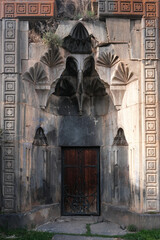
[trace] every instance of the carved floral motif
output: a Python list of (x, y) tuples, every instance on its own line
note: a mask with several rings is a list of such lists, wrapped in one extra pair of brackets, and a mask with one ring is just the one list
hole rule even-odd
[(45, 70), (43, 68), (42, 64), (38, 62), (38, 63), (35, 64), (34, 67), (31, 67), (28, 72), (27, 72), (23, 75), (23, 79), (26, 80), (30, 81), (34, 83), (37, 83), (42, 82), (47, 80), (47, 76)]
[(51, 68), (64, 63), (63, 58), (60, 53), (59, 49), (57, 47), (53, 46), (51, 46), (53, 47), (49, 49), (48, 52), (45, 53), (44, 56), (41, 57), (40, 61), (46, 65)]
[(119, 57), (117, 55), (113, 54), (110, 52), (108, 53), (107, 51), (106, 53), (102, 53), (98, 58), (97, 61), (97, 65), (105, 67), (110, 68), (114, 65), (116, 64), (119, 59)]
[(134, 80), (133, 75), (134, 77), (134, 73), (129, 71), (129, 68), (127, 66), (126, 67), (122, 61), (118, 66), (118, 67), (116, 71), (112, 81), (113, 81), (113, 85), (115, 83), (123, 84), (127, 84), (130, 80)]

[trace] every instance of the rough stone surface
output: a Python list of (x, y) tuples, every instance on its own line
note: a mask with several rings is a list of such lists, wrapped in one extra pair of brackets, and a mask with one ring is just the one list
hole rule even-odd
[(107, 236), (113, 235), (111, 236), (118, 235), (122, 235), (126, 234), (126, 231), (121, 229), (119, 225), (118, 224), (114, 224), (110, 222), (105, 222), (101, 223), (97, 223), (90, 226), (91, 230), (92, 235), (93, 234), (104, 235), (109, 235)]
[[(96, 217), (87, 218), (83, 217), (78, 218), (71, 217), (65, 218), (61, 217), (54, 222), (50, 222), (40, 226), (37, 229), (36, 227), (36, 231), (51, 232), (55, 233), (78, 234), (86, 234), (87, 230), (86, 226), (88, 225), (86, 224), (90, 224), (90, 226), (91, 234), (102, 235), (110, 236), (119, 235), (125, 235), (127, 231), (120, 228), (120, 225), (110, 222), (97, 222), (101, 220), (100, 219)], [(81, 236), (82, 239), (88, 239)], [(57, 239), (59, 239), (57, 234)], [(78, 239), (80, 239), (76, 237), (78, 236), (75, 237)]]
[(64, 233), (81, 234), (85, 234), (86, 232), (86, 224), (82, 222), (81, 223), (77, 221), (78, 222), (53, 222), (53, 223), (51, 222), (37, 228), (38, 231), (50, 232), (57, 233)]

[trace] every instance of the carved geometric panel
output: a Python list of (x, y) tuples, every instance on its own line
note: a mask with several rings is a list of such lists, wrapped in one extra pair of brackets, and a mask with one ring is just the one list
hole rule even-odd
[(156, 88), (155, 90), (155, 82), (146, 82), (146, 92), (155, 92)]
[(5, 160), (5, 171), (9, 171), (13, 172), (14, 168), (14, 160)]
[(156, 170), (156, 161), (147, 161), (147, 170)]
[(41, 3), (40, 9), (40, 13), (43, 14), (51, 14), (51, 5), (49, 4), (44, 4), (46, 3), (42, 4)]
[(146, 27), (155, 27), (155, 20), (153, 19), (146, 19)]
[(7, 211), (7, 209), (10, 210), (14, 209), (14, 200), (12, 199), (4, 199), (4, 207)]
[(154, 174), (147, 174), (147, 183), (156, 183), (157, 181), (156, 176), (158, 175)]
[(155, 50), (156, 48), (156, 42), (153, 40), (146, 40), (146, 50)]
[(156, 142), (156, 134), (146, 134), (146, 140), (147, 144), (155, 144)]
[(8, 104), (14, 104), (15, 102), (15, 95), (7, 94), (5, 94), (5, 103)]
[(15, 130), (15, 121), (13, 121), (5, 120), (4, 123), (5, 130)]
[(156, 196), (157, 192), (157, 189), (154, 187), (147, 187), (147, 195), (150, 196)]
[(155, 118), (156, 116), (156, 109), (154, 108), (146, 108), (146, 118)]
[(5, 107), (5, 109), (4, 116), (7, 117), (12, 117), (10, 118), (15, 117), (15, 108), (11, 107)]
[(4, 186), (4, 195), (14, 195), (14, 186)]
[(156, 33), (156, 32), (155, 28), (146, 28), (146, 37), (155, 37)]
[(146, 95), (146, 104), (148, 105), (152, 105), (156, 103), (156, 98), (155, 94), (148, 94), (150, 95)]
[(156, 121), (146, 121), (146, 131), (156, 131)]
[(121, 2), (120, 4), (120, 8), (121, 12), (130, 12), (131, 10), (131, 3), (126, 1), (127, 2)]
[(14, 173), (4, 173), (4, 182), (6, 185), (9, 184), (14, 184)]
[(15, 151), (14, 147), (4, 147), (4, 155), (6, 159), (13, 158), (15, 153)]
[(5, 158), (10, 158), (14, 157), (15, 151), (14, 147), (11, 147), (7, 146), (5, 147), (4, 148), (4, 154)]
[(108, 1), (108, 11), (111, 12), (117, 12), (118, 10), (118, 2), (116, 1), (112, 2), (114, 1)]
[(36, 14), (34, 15), (38, 14), (39, 8), (39, 4), (35, 3), (33, 3), (35, 4), (31, 3), (29, 4), (28, 5), (28, 14)]
[(13, 54), (5, 54), (4, 58), (5, 56), (4, 63), (7, 64), (15, 64), (15, 55)]
[(5, 3), (4, 6), (4, 10), (7, 15), (13, 15), (14, 13), (14, 3)]
[(15, 42), (8, 41), (6, 42), (5, 43), (5, 51), (8, 52), (14, 52), (15, 50)]
[(150, 68), (146, 69), (146, 78), (149, 78), (154, 79), (155, 77), (155, 69), (153, 68)]
[(4, 142), (7, 143), (13, 143), (15, 138), (15, 135), (12, 133), (7, 134), (9, 133), (5, 133), (4, 136)]
[(15, 82), (11, 82), (7, 81), (6, 83), (5, 81), (5, 91), (15, 91)]
[(157, 209), (157, 201), (155, 200), (147, 200), (147, 210), (150, 211), (156, 211)]
[(146, 156), (149, 157), (156, 157), (156, 147), (146, 147)]
[(27, 7), (25, 3), (17, 3), (16, 8), (16, 13), (20, 15), (21, 14), (26, 14), (26, 7)]
[(133, 3), (133, 11), (136, 12), (142, 12), (143, 10), (143, 3), (138, 2), (134, 2), (136, 3)]

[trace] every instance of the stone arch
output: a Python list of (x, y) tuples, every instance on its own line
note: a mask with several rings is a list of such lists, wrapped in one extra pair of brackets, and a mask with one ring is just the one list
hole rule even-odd
[(39, 127), (36, 131), (33, 143), (33, 145), (40, 146), (47, 146), (48, 144), (47, 139), (44, 133), (44, 131), (42, 127)]

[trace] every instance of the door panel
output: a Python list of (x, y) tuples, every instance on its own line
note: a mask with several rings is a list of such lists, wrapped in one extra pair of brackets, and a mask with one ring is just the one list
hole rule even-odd
[(99, 215), (99, 148), (63, 148), (62, 151), (62, 215)]

